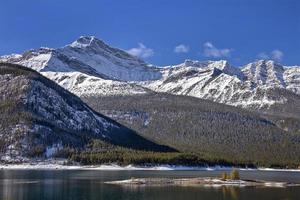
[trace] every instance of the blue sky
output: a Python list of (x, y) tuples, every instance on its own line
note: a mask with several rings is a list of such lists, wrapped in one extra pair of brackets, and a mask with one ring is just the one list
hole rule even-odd
[(82, 35), (93, 35), (113, 46), (125, 49), (151, 63), (161, 65), (181, 63), (184, 59), (210, 60), (227, 59), (235, 65), (241, 65), (259, 58), (272, 58), (282, 63), (290, 65), (300, 64), (300, 0), (153, 0), (149, 1), (139, 0), (43, 0), (1, 0), (0, 13), (0, 54), (20, 53), (27, 49), (36, 48), (41, 46), (56, 47), (64, 46)]

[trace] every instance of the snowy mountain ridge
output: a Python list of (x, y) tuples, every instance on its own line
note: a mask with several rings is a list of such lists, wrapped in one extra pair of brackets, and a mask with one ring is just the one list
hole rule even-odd
[(150, 65), (120, 49), (111, 47), (100, 40), (92, 36), (83, 36), (70, 44), (58, 49), (42, 48), (35, 50), (31, 50), (19, 55), (4, 56), (0, 57), (0, 61), (14, 63), (26, 66), (38, 71), (45, 76), (53, 80), (68, 90), (80, 96), (134, 95), (155, 92), (165, 92), (178, 95), (185, 95), (212, 100), (216, 102), (247, 108), (267, 108), (274, 104), (284, 104), (288, 102), (289, 97), (276, 94), (280, 90), (286, 90), (296, 95), (300, 95), (300, 67), (296, 66), (291, 67), (287, 67), (270, 60), (259, 60), (248, 64), (239, 68), (231, 66), (228, 61), (224, 60), (216, 61), (197, 61), (187, 60), (180, 65), (159, 67)]

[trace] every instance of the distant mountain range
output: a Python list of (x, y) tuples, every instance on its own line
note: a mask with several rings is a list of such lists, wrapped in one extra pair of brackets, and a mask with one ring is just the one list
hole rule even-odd
[[(14, 63), (29, 67), (41, 73), (45, 76), (53, 80), (68, 90), (79, 96), (102, 95), (125, 95), (144, 94), (152, 91), (159, 92), (165, 92), (178, 95), (184, 95), (207, 99), (226, 104), (246, 108), (267, 108), (275, 104), (286, 104), (289, 100), (289, 95), (300, 95), (300, 66), (284, 66), (271, 60), (261, 60), (250, 63), (242, 67), (234, 67), (230, 65), (228, 61), (223, 60), (219, 61), (197, 61), (187, 60), (183, 63), (178, 65), (158, 67), (150, 65), (120, 49), (111, 47), (95, 37), (85, 36), (66, 46), (58, 49), (42, 48), (25, 52), (21, 55), (17, 55), (1, 56), (0, 61)], [(281, 90), (285, 90), (288, 96), (278, 95), (274, 89)]]
[[(287, 160), (292, 160), (298, 156), (300, 152), (295, 147), (300, 144), (298, 137), (300, 130), (300, 66), (285, 66), (270, 60), (259, 60), (241, 67), (231, 66), (228, 61), (197, 61), (187, 60), (181, 64), (173, 66), (156, 66), (148, 64), (120, 49), (111, 47), (95, 37), (83, 36), (69, 45), (57, 49), (43, 48), (27, 51), (20, 55), (16, 54), (0, 57), (0, 62), (18, 64), (37, 71), (46, 77), (54, 81), (67, 90), (76, 95), (96, 110), (131, 128), (127, 130), (132, 134), (137, 133), (143, 137), (160, 144), (166, 145), (181, 151), (192, 149), (212, 155), (213, 154), (216, 158), (227, 157), (233, 153), (244, 152), (238, 155), (240, 160), (248, 155), (250, 160), (259, 160), (272, 155), (277, 147), (282, 148), (278, 155)], [(260, 157), (250, 156), (256, 150), (267, 153)], [(65, 130), (77, 130), (75, 126), (68, 128), (72, 124), (65, 123)], [(66, 111), (53, 107), (49, 115), (53, 112), (62, 113)], [(86, 124), (87, 127), (98, 127), (94, 124)], [(184, 102), (188, 105), (183, 105), (179, 102)], [(215, 143), (215, 149), (210, 149)], [(124, 142), (123, 145), (133, 144)], [(161, 103), (164, 107), (156, 105)], [(88, 109), (88, 112), (95, 112)], [(188, 121), (182, 119), (191, 119)]]

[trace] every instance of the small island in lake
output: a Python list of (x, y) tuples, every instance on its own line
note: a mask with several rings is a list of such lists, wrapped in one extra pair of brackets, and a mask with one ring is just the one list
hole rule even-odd
[(262, 187), (283, 187), (300, 186), (300, 184), (291, 183), (285, 182), (270, 182), (266, 181), (248, 180), (229, 180), (231, 179), (224, 180), (220, 178), (206, 177), (200, 177), (198, 178), (181, 178), (177, 179), (171, 178), (133, 178), (126, 180), (116, 181), (104, 182), (107, 184), (112, 184), (128, 186), (209, 186), (213, 187), (226, 186), (235, 186), (244, 187), (248, 186), (257, 187), (261, 186)]
[(231, 174), (223, 173), (221, 178), (215, 177), (208, 177), (186, 178), (133, 178), (126, 180), (115, 181), (105, 182), (107, 184), (112, 184), (128, 186), (195, 186), (214, 187), (227, 186), (250, 187), (283, 187), (300, 186), (300, 184), (284, 182), (278, 182), (251, 180), (243, 180), (239, 178), (239, 174), (237, 170), (232, 170)]

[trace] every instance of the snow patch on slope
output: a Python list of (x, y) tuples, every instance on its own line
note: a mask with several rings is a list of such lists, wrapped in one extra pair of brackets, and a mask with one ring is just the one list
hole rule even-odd
[(61, 86), (73, 93), (79, 96), (101, 96), (124, 95), (130, 95), (145, 94), (149, 92), (149, 90), (141, 86), (134, 83), (128, 83), (120, 81), (102, 79), (95, 76), (91, 76), (83, 73), (77, 72), (42, 72), (43, 75), (56, 82)]

